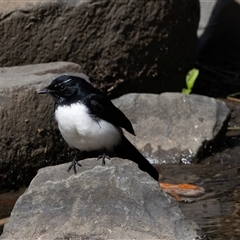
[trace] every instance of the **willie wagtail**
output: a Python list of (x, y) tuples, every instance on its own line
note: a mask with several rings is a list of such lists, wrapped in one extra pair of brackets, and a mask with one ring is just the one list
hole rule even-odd
[(71, 148), (77, 149), (77, 153), (68, 169), (69, 172), (73, 168), (76, 174), (76, 165), (82, 166), (77, 162), (88, 157), (95, 157), (102, 158), (103, 164), (105, 164), (105, 158), (109, 156), (112, 157), (118, 157), (130, 160), (138, 164), (138, 166), (141, 170), (146, 172), (157, 181), (159, 176), (158, 172), (146, 159), (128, 140), (124, 135), (122, 129), (123, 128), (131, 134), (135, 135), (132, 125), (128, 118), (117, 108), (113, 104), (103, 93), (94, 87), (82, 77), (66, 75), (62, 75), (52, 81), (50, 85), (37, 93), (42, 94), (48, 94), (52, 95), (55, 101), (55, 118), (58, 124), (59, 129), (63, 137)]

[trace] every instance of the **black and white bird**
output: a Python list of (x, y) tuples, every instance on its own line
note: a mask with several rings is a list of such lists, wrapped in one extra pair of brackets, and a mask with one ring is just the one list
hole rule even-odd
[(74, 158), (72, 163), (68, 169), (69, 172), (73, 168), (76, 174), (76, 165), (82, 166), (77, 162), (88, 157), (95, 157), (102, 158), (103, 164), (105, 164), (105, 157), (119, 157), (124, 159), (128, 159), (138, 164), (138, 166), (141, 170), (146, 172), (157, 181), (159, 176), (158, 172), (148, 161), (129, 141), (123, 134), (122, 128), (134, 135), (135, 135), (132, 125), (128, 118), (100, 91), (92, 86), (85, 78), (77, 76), (63, 75), (52, 81), (50, 85), (37, 93), (42, 94), (50, 94), (55, 99), (55, 118), (58, 124), (58, 127), (63, 137), (69, 146), (77, 150), (77, 154)]

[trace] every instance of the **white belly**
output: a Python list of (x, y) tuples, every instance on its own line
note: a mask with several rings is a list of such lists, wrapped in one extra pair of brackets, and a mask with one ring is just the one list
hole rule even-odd
[(60, 106), (56, 108), (55, 114), (55, 118), (58, 123), (59, 129), (63, 137), (70, 147), (76, 148), (82, 151), (89, 151), (105, 149), (109, 150), (120, 142), (121, 138), (121, 130), (110, 123), (104, 120), (99, 120), (98, 122), (89, 115), (88, 111), (86, 106), (80, 103), (76, 103), (69, 106)]

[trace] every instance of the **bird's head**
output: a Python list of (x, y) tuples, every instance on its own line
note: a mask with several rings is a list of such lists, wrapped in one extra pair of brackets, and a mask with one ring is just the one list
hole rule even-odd
[(39, 91), (38, 90), (38, 94), (49, 94), (53, 96), (56, 102), (56, 103), (60, 103), (64, 101), (68, 101), (72, 102), (75, 101), (80, 100), (82, 95), (83, 95), (85, 90), (92, 87), (91, 83), (86, 82), (88, 81), (82, 77), (67, 75), (63, 75), (59, 77), (58, 77), (51, 82), (50, 85), (43, 89)]

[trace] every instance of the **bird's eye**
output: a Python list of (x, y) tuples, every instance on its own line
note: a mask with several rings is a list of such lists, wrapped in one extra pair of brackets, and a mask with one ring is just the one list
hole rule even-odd
[(60, 85), (59, 88), (60, 91), (64, 91), (66, 88), (64, 85)]

